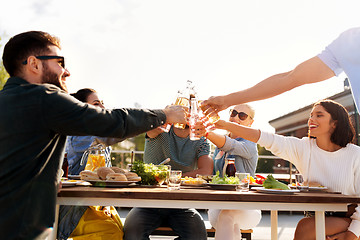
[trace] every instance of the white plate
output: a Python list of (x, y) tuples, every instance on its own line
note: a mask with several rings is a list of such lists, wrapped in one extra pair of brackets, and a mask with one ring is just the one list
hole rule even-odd
[(308, 187), (308, 190), (311, 191), (311, 190), (315, 191), (319, 191), (328, 190), (328, 188), (326, 187)]
[(288, 187), (292, 189), (307, 190), (310, 188), (307, 186), (294, 186), (289, 184)]
[(129, 187), (136, 186), (136, 183), (140, 182), (138, 181), (112, 181), (94, 180), (87, 180), (87, 182), (89, 182), (95, 187)]
[(251, 188), (257, 191), (257, 192), (266, 193), (274, 193), (287, 194), (291, 194), (300, 192), (300, 190), (294, 189), (287, 190), (271, 189), (267, 189), (263, 187), (253, 187)]
[(324, 191), (329, 189), (326, 187), (315, 187), (303, 186), (299, 186), (295, 187), (297, 186), (287, 185), (292, 189), (298, 189), (302, 191)]
[(82, 183), (82, 181), (68, 180), (64, 180), (66, 181), (61, 181), (62, 185), (62, 187), (67, 187), (76, 186), (78, 184)]

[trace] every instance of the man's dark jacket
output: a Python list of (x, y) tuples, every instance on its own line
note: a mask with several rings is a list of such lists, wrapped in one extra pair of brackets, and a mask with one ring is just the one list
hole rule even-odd
[(13, 77), (8, 80), (0, 94), (0, 204), (1, 208), (0, 221), (1, 239), (32, 239), (45, 229), (53, 225), (55, 214), (55, 207), (59, 173), (63, 158), (66, 135), (91, 135), (105, 137), (128, 138), (150, 130), (163, 124), (167, 118), (161, 110), (120, 109), (108, 110), (94, 107), (85, 103), (80, 102), (55, 86), (50, 84), (31, 84), (21, 78)]

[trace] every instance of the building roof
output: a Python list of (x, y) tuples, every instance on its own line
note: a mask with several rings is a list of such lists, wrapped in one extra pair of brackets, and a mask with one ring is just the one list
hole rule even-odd
[[(307, 120), (310, 114), (313, 104), (312, 104), (282, 116), (269, 121), (270, 125), (275, 128), (276, 132), (279, 134), (296, 130), (305, 127), (307, 123)], [(343, 90), (344, 91), (327, 98), (337, 102), (341, 104), (348, 110), (350, 115), (352, 115), (354, 110), (354, 102), (351, 93), (350, 89)]]

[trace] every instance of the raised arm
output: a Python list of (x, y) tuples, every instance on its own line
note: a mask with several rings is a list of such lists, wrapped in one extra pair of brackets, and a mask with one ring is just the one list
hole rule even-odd
[(233, 105), (249, 102), (266, 99), (280, 94), (302, 85), (312, 83), (319, 82), (335, 76), (334, 72), (324, 63), (317, 57), (313, 57), (297, 66), (291, 71), (274, 75), (247, 89), (221, 96), (211, 97), (203, 102), (202, 104), (211, 106), (218, 111), (223, 110)]
[(244, 126), (230, 122), (224, 121), (225, 120), (220, 120), (215, 124), (216, 128), (223, 129), (233, 133), (238, 136), (240, 136), (245, 139), (256, 143), (260, 137), (260, 130)]
[(208, 140), (209, 140), (219, 148), (223, 147), (226, 141), (226, 140), (225, 136), (214, 132), (208, 132), (207, 136)]

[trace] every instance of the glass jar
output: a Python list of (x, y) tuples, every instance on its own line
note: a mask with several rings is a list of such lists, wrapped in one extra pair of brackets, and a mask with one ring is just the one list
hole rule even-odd
[(98, 168), (107, 166), (106, 165), (105, 149), (104, 146), (101, 144), (97, 144), (99, 145), (90, 146), (83, 154), (80, 165), (82, 166), (83, 165), (86, 163), (85, 170), (89, 170), (95, 172)]

